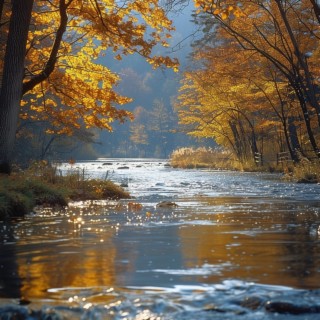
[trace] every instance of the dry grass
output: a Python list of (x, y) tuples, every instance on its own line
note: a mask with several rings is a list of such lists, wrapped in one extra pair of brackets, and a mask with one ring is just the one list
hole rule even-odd
[(320, 164), (319, 160), (317, 160), (311, 161), (305, 158), (303, 158), (298, 164), (289, 166), (284, 170), (286, 179), (298, 182), (299, 183), (320, 183)]
[(170, 161), (171, 166), (179, 168), (205, 168), (221, 170), (246, 171), (247, 172), (260, 172), (264, 171), (271, 172), (277, 171), (277, 168), (270, 165), (270, 163), (262, 166), (256, 164), (253, 160), (249, 160), (240, 162), (230, 151), (226, 151), (218, 148), (217, 149), (207, 148), (202, 147), (200, 148), (181, 148), (173, 152), (171, 156)]
[(209, 148), (201, 147), (196, 149), (192, 148), (181, 148), (174, 151), (171, 155), (170, 159), (170, 163), (172, 167), (185, 168), (205, 168), (216, 169), (233, 170), (238, 169), (232, 156), (231, 153), (219, 149), (215, 149)]

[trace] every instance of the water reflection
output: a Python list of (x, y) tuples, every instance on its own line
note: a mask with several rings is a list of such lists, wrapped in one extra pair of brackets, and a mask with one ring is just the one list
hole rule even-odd
[(0, 222), (0, 298), (21, 298), (21, 291), (22, 281), (19, 275), (18, 269), (19, 267), (16, 258), (16, 247), (11, 243), (15, 241), (14, 234), (14, 227), (12, 223), (7, 221), (5, 222)]
[[(318, 288), (320, 255), (320, 242), (313, 230), (318, 227), (319, 220), (317, 212), (312, 212), (309, 206), (305, 206), (303, 213), (297, 213), (292, 208), (302, 208), (292, 203), (283, 203), (273, 204), (260, 202), (253, 199), (220, 198), (218, 199), (203, 199), (207, 203), (214, 203), (220, 208), (224, 206), (226, 212), (218, 213), (217, 207), (213, 207), (213, 213), (206, 213), (192, 217), (196, 219), (209, 221), (213, 223), (197, 227), (197, 233), (193, 225), (180, 228), (179, 235), (183, 244), (182, 249), (188, 268), (204, 265), (223, 265), (223, 278), (240, 279), (262, 283), (275, 284), (281, 284), (301, 288)], [(213, 283), (221, 281), (221, 271), (217, 274), (213, 274), (198, 280)], [(249, 203), (254, 202), (254, 207)]]
[[(102, 217), (95, 218), (89, 213), (84, 214), (79, 211), (77, 215), (74, 211), (62, 216), (51, 216), (29, 217), (16, 223), (11, 243), (1, 241), (1, 266), (4, 270), (1, 274), (2, 284), (0, 290), (2, 296), (30, 299), (35, 298), (49, 298), (48, 292), (49, 288), (77, 287), (81, 288), (102, 286), (109, 287), (114, 285), (115, 273), (115, 249), (112, 242), (117, 228), (101, 225)], [(56, 292), (52, 291), (54, 297)]]
[[(302, 213), (296, 215), (291, 215), (287, 225), (288, 234), (290, 235), (291, 241), (284, 245), (283, 257), (290, 257), (287, 268), (293, 276), (299, 279), (300, 286), (312, 286), (312, 280), (319, 275), (320, 255), (320, 243), (319, 238), (320, 234), (319, 229), (319, 219), (314, 219), (314, 214)], [(314, 288), (318, 287), (317, 283), (313, 283)], [(287, 258), (283, 258), (284, 262)]]

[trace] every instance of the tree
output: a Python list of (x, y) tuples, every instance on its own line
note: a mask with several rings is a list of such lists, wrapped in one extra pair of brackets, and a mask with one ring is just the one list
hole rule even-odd
[[(9, 34), (7, 39), (2, 76), (0, 99), (0, 172), (10, 173), (10, 160), (15, 138), (16, 129), (23, 84), (22, 82), (24, 69), (24, 62), (26, 51), (26, 47), (28, 32), (33, 4), (33, 0), (28, 0), (22, 1), (16, 0), (12, 0), (12, 11), (9, 28)], [(2, 9), (4, 8), (2, 4)]]
[[(291, 106), (292, 96), (294, 96), (294, 101), (298, 101), (300, 109), (299, 114), (304, 121), (305, 131), (310, 145), (316, 155), (320, 156), (316, 137), (320, 128), (318, 92), (314, 74), (318, 69), (314, 62), (319, 50), (318, 43), (319, 31), (317, 18), (314, 13), (314, 8), (309, 1), (252, 1), (196, 1), (199, 8), (198, 15), (202, 21), (206, 33), (205, 41), (213, 46), (222, 41), (220, 36), (233, 39), (238, 45), (238, 50), (249, 53), (253, 56), (258, 56), (261, 62), (257, 65), (268, 67), (260, 75), (272, 74), (276, 72), (277, 77), (270, 80), (280, 102)], [(282, 123), (285, 127), (287, 123), (283, 113), (279, 113), (273, 104), (273, 111), (282, 119)], [(257, 87), (264, 95), (270, 103), (270, 95), (266, 95), (260, 80)], [(290, 91), (290, 99), (284, 95)], [(238, 68), (242, 68), (242, 65), (238, 64)], [(289, 86), (290, 90), (283, 90)], [(212, 40), (217, 41), (212, 45)], [(307, 61), (307, 56), (312, 56)], [(220, 38), (216, 39), (219, 34)]]
[[(3, 83), (1, 92), (0, 117), (0, 161), (3, 165), (1, 171), (9, 171), (15, 134), (22, 95), (23, 99), (21, 117), (39, 121), (50, 121), (54, 126), (54, 133), (71, 135), (74, 130), (82, 126), (112, 129), (111, 122), (115, 120), (124, 121), (132, 116), (130, 112), (116, 108), (131, 100), (116, 93), (113, 88), (119, 80), (119, 76), (97, 62), (97, 59), (107, 52), (111, 56), (112, 51), (115, 59), (121, 59), (122, 56), (135, 53), (140, 55), (156, 68), (163, 65), (176, 69), (177, 61), (168, 57), (153, 55), (153, 48), (159, 44), (167, 47), (167, 39), (173, 29), (172, 24), (156, 0), (151, 1), (133, 0), (121, 2), (110, 0), (57, 0), (40, 2), (12, 0), (13, 3), (6, 49), (6, 57), (3, 69)], [(10, 74), (15, 80), (14, 93), (10, 94), (8, 90), (12, 81)], [(13, 62), (11, 57), (20, 58), (19, 64)], [(26, 38), (30, 27), (29, 38)], [(19, 48), (20, 52), (14, 52)], [(16, 42), (17, 46), (11, 45)]]

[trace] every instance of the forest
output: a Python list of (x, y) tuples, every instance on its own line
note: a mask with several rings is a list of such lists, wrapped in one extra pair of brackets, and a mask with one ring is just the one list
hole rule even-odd
[[(315, 0), (289, 1), (201, 1), (173, 0), (144, 2), (139, 0), (124, 1), (102, 0), (17, 1), (2, 0), (0, 4), (1, 20), (0, 53), (1, 57), (0, 126), (0, 146), (1, 172), (10, 172), (11, 163), (27, 165), (30, 160), (111, 157), (151, 157), (168, 158), (176, 148), (192, 146), (219, 146), (228, 151), (240, 162), (260, 164), (283, 159), (298, 163), (301, 159), (316, 160), (320, 158), (319, 145), (320, 108), (319, 101), (319, 38), (320, 6)], [(184, 23), (194, 29), (177, 41), (175, 23), (188, 8), (193, 14), (182, 18), (192, 20)], [(182, 42), (192, 45), (182, 63), (178, 48)]]
[(193, 44), (192, 67), (184, 74), (176, 106), (181, 124), (186, 126), (189, 134), (199, 137), (210, 137), (220, 145), (232, 151), (233, 155), (241, 162), (251, 161), (259, 163), (283, 158), (298, 163), (303, 159), (318, 160), (320, 156), (319, 147), (320, 110), (319, 99), (319, 36), (320, 10), (319, 3), (315, 1), (195, 1), (197, 9), (193, 16), (194, 21), (202, 30), (202, 36)]
[(124, 319), (225, 320), (320, 319), (320, 52), (320, 0), (0, 0), (0, 320)]

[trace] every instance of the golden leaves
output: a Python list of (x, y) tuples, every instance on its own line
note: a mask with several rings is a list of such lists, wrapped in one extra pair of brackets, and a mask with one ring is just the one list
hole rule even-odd
[[(70, 5), (67, 10), (68, 22), (56, 59), (54, 72), (44, 81), (33, 89), (25, 99), (22, 104), (21, 118), (39, 121), (49, 121), (52, 126), (47, 133), (72, 134), (73, 130), (82, 126), (112, 130), (111, 123), (117, 119), (121, 122), (132, 118), (132, 113), (118, 108), (132, 100), (115, 92), (114, 87), (119, 80), (118, 76), (105, 67), (96, 63), (97, 59), (109, 50), (115, 52), (114, 59), (122, 60), (122, 55), (132, 54), (136, 52), (143, 56), (155, 67), (166, 66), (177, 71), (178, 61), (169, 57), (152, 56), (152, 49), (155, 45), (168, 46), (167, 40), (171, 37), (170, 32), (174, 29), (164, 10), (159, 6), (158, 1), (131, 0), (123, 2), (108, 0), (89, 1), (81, 0), (71, 0)], [(57, 0), (36, 2), (32, 20), (32, 25), (28, 44), (25, 82), (42, 73), (52, 52), (56, 39), (60, 15), (59, 11), (61, 2)]]
[(194, 0), (194, 4), (197, 9), (196, 13), (198, 14), (202, 12), (205, 12), (216, 16), (222, 18), (220, 19), (224, 20), (230, 17), (230, 16), (239, 17), (243, 14), (241, 8), (235, 3), (234, 5), (230, 4), (226, 1), (221, 3), (220, 1), (216, 0)]

